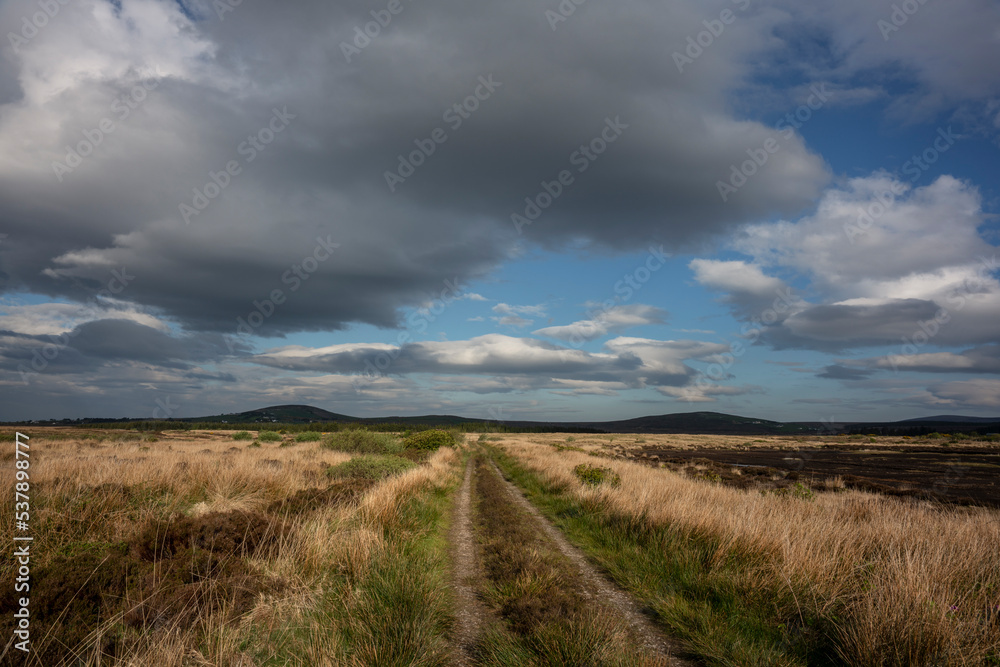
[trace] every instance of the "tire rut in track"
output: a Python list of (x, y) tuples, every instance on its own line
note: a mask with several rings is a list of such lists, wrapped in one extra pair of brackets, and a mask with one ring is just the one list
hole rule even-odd
[(632, 597), (595, 568), (578, 548), (569, 543), (563, 534), (545, 518), (537, 508), (529, 502), (522, 492), (505, 477), (493, 461), (489, 459), (490, 465), (505, 485), (513, 500), (529, 514), (565, 557), (570, 560), (579, 572), (584, 593), (589, 598), (612, 607), (626, 623), (641, 646), (651, 653), (661, 655), (668, 659), (671, 665), (692, 666), (697, 664), (678, 657), (679, 647), (646, 617)]
[(472, 658), (472, 649), (488, 614), (476, 593), (476, 583), (479, 578), (479, 570), (471, 516), (472, 475), (474, 458), (470, 457), (466, 465), (464, 480), (458, 494), (451, 536), (453, 567), (453, 585), (455, 592), (456, 608), (455, 612), (456, 620), (454, 639), (456, 647), (456, 665), (469, 666), (475, 664)]

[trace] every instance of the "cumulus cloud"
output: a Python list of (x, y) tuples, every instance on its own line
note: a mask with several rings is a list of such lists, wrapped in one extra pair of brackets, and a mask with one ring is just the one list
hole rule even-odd
[(657, 391), (666, 396), (688, 403), (707, 403), (716, 401), (719, 396), (735, 396), (752, 393), (760, 393), (764, 390), (760, 387), (752, 386), (696, 385), (698, 386), (672, 387), (658, 387)]
[(46, 335), (55, 335), (72, 330), (80, 324), (102, 319), (130, 320), (143, 325), (163, 331), (168, 330), (168, 324), (149, 314), (137, 310), (129, 304), (95, 300), (88, 304), (64, 303), (47, 303), (30, 305), (18, 304), (3, 305), (0, 315), (0, 330), (4, 330), (37, 336)]
[(929, 387), (929, 392), (942, 403), (961, 406), (974, 406), (988, 408), (1000, 408), (1000, 380), (986, 379), (971, 379), (936, 384)]
[(521, 329), (533, 324), (534, 320), (528, 318), (523, 316), (542, 316), (546, 313), (544, 305), (524, 305), (520, 306), (503, 303), (499, 303), (492, 308), (493, 312), (497, 313), (498, 316), (490, 318), (495, 322), (501, 326), (517, 329)]
[(534, 335), (539, 335), (575, 343), (595, 340), (611, 333), (619, 333), (633, 327), (645, 325), (665, 323), (669, 313), (662, 309), (644, 304), (631, 304), (599, 309), (593, 318), (574, 322), (568, 325), (547, 327), (534, 331)]
[(1000, 344), (992, 344), (957, 352), (936, 352), (901, 354), (891, 354), (858, 362), (873, 368), (903, 371), (937, 373), (982, 373), (991, 374), (1000, 373)]
[[(994, 342), (996, 335), (995, 323), (1000, 315), (1000, 283), (997, 279), (997, 248), (983, 239), (980, 229), (986, 221), (979, 192), (970, 184), (945, 175), (926, 186), (913, 188), (883, 173), (865, 178), (856, 178), (825, 193), (815, 213), (798, 221), (752, 225), (734, 242), (737, 249), (753, 257), (752, 261), (695, 260), (690, 264), (697, 281), (711, 289), (721, 291), (737, 317), (758, 322), (761, 340), (777, 348), (797, 347), (831, 351), (863, 346), (903, 344), (923, 331), (933, 329), (934, 345), (963, 345)], [(772, 274), (776, 271), (789, 272), (808, 283), (809, 292), (818, 296), (806, 301)], [(769, 321), (760, 314), (771, 308)]]
[(649, 386), (681, 386), (693, 381), (697, 374), (687, 361), (708, 361), (729, 349), (727, 345), (694, 341), (667, 341), (621, 337), (609, 340), (600, 354), (556, 345), (535, 339), (490, 334), (462, 341), (426, 341), (399, 346), (389, 345), (340, 345), (316, 349), (294, 346), (267, 351), (251, 358), (254, 363), (286, 370), (359, 374), (372, 374), (373, 369), (393, 375), (433, 374), (482, 375), (509, 377), (522, 376), (554, 381), (610, 383), (638, 388)]
[[(756, 12), (728, 31), (691, 77), (661, 66), (663, 44), (681, 44), (704, 17), (699, 4), (682, 0), (665, 9), (638, 2), (625, 12), (594, 6), (574, 18), (573, 29), (553, 33), (537, 5), (525, 1), (465, 8), (449, 0), (436, 0), (398, 18), (377, 42), (348, 63), (340, 46), (369, 15), (349, 5), (307, 2), (281, 7), (245, 4), (219, 21), (210, 5), (196, 10), (165, 0), (131, 0), (118, 6), (100, 0), (83, 0), (65, 6), (43, 31), (15, 51), (0, 71), (1, 206), (6, 240), (0, 287), (84, 301), (120, 266), (138, 276), (122, 298), (172, 318), (191, 330), (232, 331), (253, 306), (279, 288), (289, 299), (261, 330), (275, 336), (303, 330), (336, 330), (356, 321), (395, 327), (401, 308), (419, 306), (447, 280), (482, 278), (509, 258), (519, 238), (509, 217), (562, 169), (573, 168), (569, 157), (598, 134), (609, 116), (629, 125), (617, 144), (587, 170), (540, 222), (524, 232), (529, 241), (554, 247), (578, 241), (620, 249), (694, 243), (773, 210), (790, 214), (808, 205), (828, 176), (822, 161), (795, 135), (738, 199), (725, 205), (713, 185), (745, 151), (774, 133), (768, 126), (731, 116), (723, 92), (749, 72), (745, 56), (764, 46), (776, 15)], [(384, 175), (438, 126), (450, 139), (393, 193), (386, 187)], [(116, 127), (61, 183), (51, 168), (108, 117)], [(474, 93), (480, 76), (492, 75), (501, 85), (460, 128), (444, 120), (444, 112)], [(318, 238), (329, 238), (342, 249), (291, 290), (290, 271), (308, 261)], [(0, 9), (1, 32), (20, 31), (21, 17), (38, 10), (30, 0), (16, 0)], [(247, 139), (265, 132), (277, 108), (289, 125), (250, 160)], [(124, 119), (112, 108), (124, 98), (134, 106)], [(138, 102), (130, 96), (142, 81), (151, 86)], [(199, 209), (186, 225), (180, 204)], [(233, 159), (240, 175), (219, 176)], [(518, 34), (517, 47), (497, 35)]]

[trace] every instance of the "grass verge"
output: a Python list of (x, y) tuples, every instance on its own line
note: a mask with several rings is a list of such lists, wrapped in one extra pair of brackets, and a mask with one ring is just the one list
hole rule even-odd
[(486, 628), (475, 650), (478, 664), (497, 667), (511, 665), (665, 665), (659, 658), (647, 658), (635, 649), (624, 628), (607, 610), (588, 599), (578, 585), (576, 570), (540, 532), (533, 519), (514, 504), (503, 482), (489, 464), (480, 457), (475, 463), (476, 525), (481, 543), (484, 599), (505, 623)]
[[(32, 445), (32, 462), (41, 461), (32, 480), (33, 526), (40, 549), (32, 552), (32, 652), (27, 658), (11, 649), (0, 656), (0, 665), (43, 667), (150, 664), (160, 667), (218, 666), (447, 665), (450, 619), (444, 515), (457, 479), (455, 450), (441, 449), (419, 466), (398, 457), (374, 457), (332, 480), (323, 473), (348, 460), (348, 455), (319, 448), (297, 448), (275, 460), (276, 450), (235, 448), (228, 434), (194, 439), (172, 438), (161, 447), (145, 450), (138, 443), (104, 444), (81, 438)], [(8, 597), (0, 597), (0, 630), (11, 636), (12, 609)], [(0, 559), (0, 581), (12, 590), (16, 563), (11, 557)], [(0, 505), (5, 517), (13, 517), (12, 491)], [(0, 528), (12, 533), (10, 521), (0, 519)]]
[[(610, 464), (622, 477), (621, 487), (582, 485), (571, 471), (584, 457), (517, 444), (491, 450), (499, 464), (545, 514), (607, 570), (616, 581), (653, 609), (663, 626), (709, 665), (856, 665), (863, 666), (996, 664), (1000, 635), (1000, 614), (988, 610), (996, 604), (997, 572), (983, 563), (981, 550), (995, 538), (996, 525), (988, 522), (989, 512), (915, 506), (853, 492), (817, 499), (750, 494), (627, 463)], [(957, 549), (946, 535), (963, 536), (966, 553)], [(780, 542), (773, 535), (800, 535), (796, 541)], [(926, 568), (933, 568), (933, 578), (924, 578)]]
[(822, 646), (814, 644), (813, 652), (775, 619), (775, 608), (762, 600), (758, 592), (746, 589), (746, 572), (754, 568), (756, 563), (735, 557), (719, 558), (720, 544), (709, 540), (697, 540), (686, 534), (666, 528), (652, 531), (640, 521), (610, 515), (600, 507), (573, 497), (565, 486), (549, 484), (501, 451), (493, 449), (491, 455), (501, 468), (564, 533), (605, 569), (619, 585), (629, 591), (655, 612), (658, 619), (668, 632), (682, 641), (686, 649), (710, 665), (781, 665), (832, 664), (821, 659)]

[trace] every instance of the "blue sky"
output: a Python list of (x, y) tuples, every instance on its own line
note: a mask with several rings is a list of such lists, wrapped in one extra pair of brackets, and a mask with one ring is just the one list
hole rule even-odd
[(894, 3), (851, 2), (807, 8), (789, 0), (592, 4), (553, 25), (537, 2), (475, 8), (444, 0), (413, 4), (361, 41), (371, 7), (359, 2), (241, 5), (221, 14), (211, 2), (80, 0), (32, 34), (20, 34), (35, 5), (15, 0), (0, 8), (5, 43), (0, 76), (0, 384), (2, 420), (95, 416), (182, 417), (301, 402), (356, 416), (444, 413), (507, 420), (600, 420), (706, 409), (787, 421), (902, 419), (937, 413), (1000, 416), (1000, 282), (996, 258), (1000, 205), (1000, 9), (986, 0), (906, 5), (912, 13), (894, 15)]

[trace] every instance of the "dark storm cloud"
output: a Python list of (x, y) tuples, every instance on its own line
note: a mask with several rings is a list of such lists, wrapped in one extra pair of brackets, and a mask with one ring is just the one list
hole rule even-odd
[(221, 335), (212, 333), (177, 336), (131, 321), (113, 319), (92, 321), (80, 325), (70, 335), (69, 346), (84, 356), (103, 361), (132, 361), (157, 365), (173, 365), (179, 363), (208, 361), (221, 357), (228, 348)]
[(796, 337), (806, 340), (815, 345), (828, 345), (835, 350), (837, 346), (893, 344), (902, 337), (913, 333), (915, 322), (933, 320), (941, 308), (932, 301), (917, 299), (898, 299), (887, 303), (874, 305), (819, 305), (797, 312), (783, 321), (783, 328), (791, 334), (787, 342), (791, 345)]
[(819, 373), (817, 373), (817, 377), (829, 379), (846, 380), (863, 380), (869, 378), (873, 371), (855, 368), (851, 368), (838, 365), (828, 365)]
[[(214, 361), (230, 354), (230, 344), (218, 333), (200, 333), (174, 335), (129, 320), (117, 319), (106, 319), (87, 322), (59, 335), (29, 335), (10, 332), (0, 332), (0, 367), (23, 376), (21, 380), (43, 373), (50, 375), (89, 373), (109, 364), (134, 363), (179, 370), (192, 370), (196, 364)], [(215, 375), (193, 371), (187, 376), (193, 379), (214, 379), (231, 382), (232, 376), (226, 373)], [(231, 346), (236, 355), (246, 354), (249, 348), (238, 342)]]
[(900, 350), (898, 354), (890, 354), (880, 358), (858, 361), (873, 368), (934, 373), (971, 373), (996, 374), (1000, 373), (1000, 344), (991, 344), (959, 352), (921, 352), (913, 345)]
[[(746, 219), (777, 212), (791, 214), (810, 202), (828, 176), (821, 159), (807, 151), (798, 137), (787, 138), (768, 166), (725, 203), (715, 184), (775, 131), (728, 116), (722, 92), (742, 76), (741, 55), (761, 47), (771, 16), (751, 11), (689, 72), (680, 74), (669, 54), (704, 18), (704, 9), (683, 1), (665, 7), (635, 1), (627, 7), (586, 6), (554, 32), (537, 3), (521, 2), (474, 6), (443, 0), (410, 4), (348, 64), (341, 43), (353, 40), (354, 28), (371, 20), (371, 6), (358, 3), (244, 3), (220, 19), (210, 3), (189, 7), (194, 24), (169, 4), (123, 5), (122, 17), (90, 10), (93, 0), (65, 12), (18, 54), (20, 73), (39, 70), (49, 78), (25, 76), (11, 123), (23, 126), (22, 169), (0, 182), (0, 222), (11, 234), (2, 257), (3, 287), (84, 300), (108, 283), (109, 271), (124, 268), (136, 277), (119, 298), (159, 309), (191, 329), (229, 331), (276, 288), (290, 298), (265, 325), (266, 334), (341, 328), (352, 321), (395, 326), (399, 308), (421, 302), (445, 289), (443, 282), (481, 277), (507, 258), (520, 237), (510, 219), (568, 169), (574, 179), (519, 239), (552, 247), (579, 240), (623, 250), (664, 242), (671, 248), (701, 242)], [(118, 24), (131, 20), (133, 34), (154, 36), (162, 22), (173, 22), (180, 37), (127, 43), (92, 74), (71, 64), (96, 50), (80, 33), (128, 33)], [(51, 166), (106, 118), (117, 126), (81, 165), (57, 180)], [(392, 193), (384, 177), (438, 128), (447, 139)], [(285, 276), (329, 236), (343, 251), (321, 265), (293, 296)], [(17, 22), (31, 4), (19, 1), (0, 15), (2, 28)], [(136, 106), (123, 120), (111, 109), (124, 98)], [(55, 134), (41, 132), (29, 113), (55, 124)], [(224, 184), (218, 197), (200, 199), (213, 182)], [(444, 115), (458, 103), (477, 110)], [(64, 82), (55, 97), (47, 93), (54, 79)], [(248, 138), (274, 138), (258, 150)], [(139, 9), (157, 13), (157, 23), (144, 19)], [(18, 70), (5, 69), (2, 91)], [(136, 84), (150, 88), (137, 102)], [(62, 38), (62, 53), (47, 48)]]

